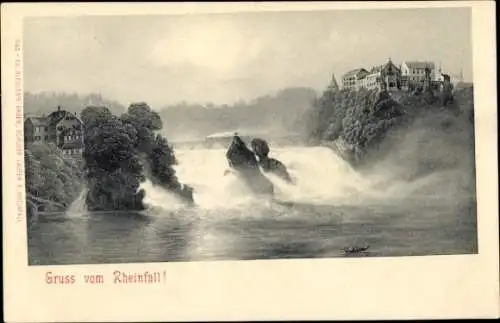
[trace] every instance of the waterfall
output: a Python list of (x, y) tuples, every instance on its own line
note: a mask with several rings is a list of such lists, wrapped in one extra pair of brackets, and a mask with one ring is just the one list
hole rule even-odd
[(77, 198), (73, 201), (67, 210), (67, 215), (71, 217), (76, 216), (78, 216), (86, 213), (87, 211), (86, 198), (88, 192), (88, 188), (84, 188), (80, 193)]

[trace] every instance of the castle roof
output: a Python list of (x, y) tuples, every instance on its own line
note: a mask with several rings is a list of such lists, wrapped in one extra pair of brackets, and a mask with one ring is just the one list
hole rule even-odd
[(380, 72), (386, 68), (387, 68), (390, 66), (398, 71), (400, 71), (400, 67), (399, 69), (390, 59), (387, 63), (379, 65), (377, 65), (371, 68), (369, 73), (372, 74), (372, 73), (376, 73)]
[(48, 118), (51, 125), (55, 125), (65, 118), (65, 117), (69, 116), (73, 117), (82, 123), (84, 123), (82, 121), (76, 113), (72, 113), (68, 111), (57, 109), (59, 110), (53, 112), (50, 114), (49, 114)]
[(34, 126), (46, 126), (48, 125), (48, 121), (47, 118), (43, 117), (28, 117), (25, 121), (30, 120)]
[(328, 86), (328, 88), (334, 90), (338, 90), (339, 88), (339, 87), (334, 74), (332, 72), (332, 75), (330, 83)]
[(383, 69), (384, 65), (377, 65), (379, 66), (375, 66), (370, 69), (370, 73), (374, 73), (379, 72)]
[(420, 69), (428, 68), (433, 69), (435, 68), (435, 64), (433, 62), (423, 61), (406, 61), (408, 62), (403, 62), (405, 63), (407, 67), (411, 68)]
[(362, 72), (365, 72), (362, 74), (369, 72), (365, 69), (363, 68), (360, 68), (356, 69), (349, 71), (343, 75), (343, 78), (354, 76), (360, 76), (358, 75)]

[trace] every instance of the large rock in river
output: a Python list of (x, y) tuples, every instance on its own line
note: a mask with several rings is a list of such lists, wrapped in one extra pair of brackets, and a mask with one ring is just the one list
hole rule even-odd
[(273, 195), (274, 188), (271, 182), (261, 173), (257, 159), (255, 155), (246, 145), (239, 136), (235, 134), (226, 154), (226, 157), (231, 168), (236, 171), (237, 175), (241, 177), (254, 194), (259, 195)]
[(274, 158), (269, 157), (269, 153), (270, 151), (268, 143), (264, 140), (259, 138), (256, 138), (251, 141), (251, 145), (252, 149), (258, 158), (258, 162), (259, 164), (265, 172), (270, 172), (276, 175), (281, 178), (288, 183), (292, 183), (292, 180), (289, 174), (285, 165), (280, 161)]

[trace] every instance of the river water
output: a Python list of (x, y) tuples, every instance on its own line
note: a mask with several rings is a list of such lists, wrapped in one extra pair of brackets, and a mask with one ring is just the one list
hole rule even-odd
[[(359, 174), (327, 147), (287, 147), (273, 149), (271, 155), (282, 161), (296, 181), (296, 186), (290, 186), (269, 175), (277, 190), (275, 201), (260, 200), (251, 196), (236, 175), (223, 173), (227, 168), (224, 149), (176, 149), (179, 163), (176, 167), (179, 180), (195, 188), (196, 208), (187, 208), (178, 203), (170, 194), (148, 182), (143, 184), (149, 210), (144, 212), (98, 213), (87, 213), (79, 199), (66, 215), (42, 218), (32, 224), (28, 230), (29, 260), (30, 265), (91, 264), (137, 262), (194, 261), (340, 257), (349, 256), (399, 256), (477, 253), (476, 210), (473, 185), (473, 172), (458, 166), (454, 168), (437, 170), (417, 178), (409, 179), (394, 175), (400, 163), (382, 165), (369, 174)], [(370, 246), (365, 252), (345, 255), (342, 248)]]

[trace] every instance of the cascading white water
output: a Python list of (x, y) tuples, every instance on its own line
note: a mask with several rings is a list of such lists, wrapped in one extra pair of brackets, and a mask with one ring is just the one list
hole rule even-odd
[[(293, 147), (289, 148), (274, 148), (270, 156), (276, 158), (285, 164), (290, 174), (295, 181), (295, 185), (289, 185), (277, 177), (270, 174), (264, 174), (275, 184), (275, 198), (280, 201), (314, 204), (327, 204), (348, 203), (357, 201), (368, 193), (367, 188), (368, 182), (353, 170), (350, 165), (328, 148), (322, 147)], [(238, 208), (253, 203), (266, 203), (262, 201), (257, 201), (238, 177), (231, 173), (225, 175), (228, 165), (225, 155), (225, 149), (202, 149), (184, 150), (180, 149), (175, 151), (179, 162), (175, 167), (179, 179), (182, 183), (192, 186), (195, 191), (194, 196), (196, 204), (203, 208)], [(145, 203), (151, 206), (166, 208), (177, 208), (179, 203), (171, 194), (147, 181), (140, 186), (146, 191)]]
[[(359, 174), (348, 163), (327, 147), (300, 147), (272, 148), (270, 155), (284, 163), (296, 184), (291, 186), (270, 173), (265, 174), (275, 185), (275, 200), (297, 204), (320, 205), (338, 205), (399, 202), (408, 203), (411, 198), (428, 203), (432, 200), (447, 201), (453, 204), (459, 196), (470, 196), (470, 189), (473, 185), (472, 167), (465, 163), (434, 171), (415, 179), (406, 179), (401, 173), (408, 174), (417, 169), (418, 162), (430, 158), (429, 152), (420, 149), (408, 151), (409, 147), (420, 147), (411, 141), (416, 141), (414, 132), (411, 136), (406, 136), (399, 148), (394, 150), (387, 158), (373, 167), (370, 173)], [(257, 200), (239, 178), (232, 173), (223, 175), (229, 169), (225, 154), (226, 148), (212, 149), (199, 148), (197, 149), (177, 149), (176, 153), (179, 163), (175, 168), (180, 182), (192, 186), (195, 191), (194, 196), (197, 206), (206, 209), (223, 209), (256, 207), (264, 205), (270, 201)], [(140, 186), (146, 191), (146, 203), (160, 208), (177, 208), (182, 204), (166, 190), (153, 186), (149, 181)], [(440, 143), (432, 136), (430, 151), (441, 151), (433, 146)], [(418, 136), (419, 145), (429, 146), (422, 138)], [(446, 160), (440, 154), (434, 160)], [(446, 142), (446, 147), (450, 147), (451, 142)]]
[(86, 197), (88, 192), (88, 188), (84, 188), (78, 196), (72, 203), (69, 207), (66, 212), (69, 216), (76, 216), (84, 214), (87, 212)]

